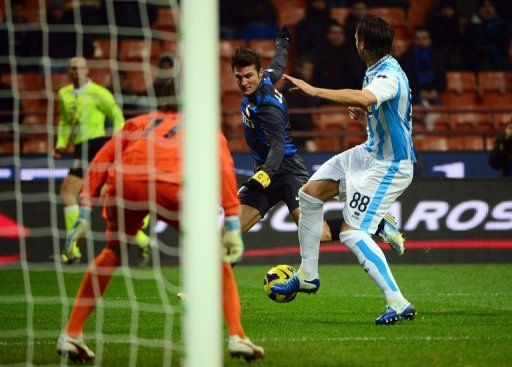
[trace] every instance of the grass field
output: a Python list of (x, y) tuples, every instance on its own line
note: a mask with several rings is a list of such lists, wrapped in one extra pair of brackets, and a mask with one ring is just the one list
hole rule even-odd
[[(246, 331), (253, 340), (265, 348), (265, 360), (251, 365), (260, 366), (510, 366), (512, 358), (512, 267), (508, 265), (397, 265), (391, 267), (403, 292), (419, 311), (416, 319), (392, 326), (376, 326), (373, 321), (384, 309), (385, 303), (379, 291), (358, 265), (323, 265), (320, 270), (323, 285), (318, 295), (300, 295), (290, 304), (277, 304), (266, 298), (262, 291), (263, 275), (270, 266), (237, 266), (235, 270), (240, 289), (243, 306), (243, 320)], [(30, 273), (32, 291), (34, 298), (34, 328), (36, 337), (33, 348), (33, 360), (35, 364), (59, 364), (60, 360), (54, 351), (58, 331), (62, 326), (62, 306), (58, 304), (58, 295), (57, 278), (54, 271), (35, 271)], [(0, 364), (23, 363), (27, 358), (27, 337), (5, 337), (11, 329), (23, 334), (27, 324), (27, 307), (25, 303), (22, 271), (0, 269)], [(101, 360), (104, 366), (128, 366), (130, 352), (129, 335), (132, 326), (131, 311), (126, 308), (105, 308), (103, 330), (106, 335)], [(163, 338), (164, 317), (153, 309), (160, 310), (160, 301), (154, 281), (137, 279), (134, 286), (138, 301), (146, 306), (139, 316), (138, 336), (143, 339)], [(129, 300), (124, 278), (116, 276), (106, 293), (106, 304), (115, 306)], [(138, 349), (137, 366), (157, 366), (162, 364), (162, 349), (145, 346)], [(81, 277), (80, 273), (65, 275), (65, 284), (69, 297), (73, 297)], [(173, 319), (173, 340), (179, 342), (180, 306), (170, 290), (171, 300), (178, 312)], [(96, 344), (94, 336), (96, 312), (85, 328), (88, 342), (93, 351)], [(167, 268), (164, 275), (172, 284), (177, 284), (178, 269)], [(225, 366), (246, 365), (244, 360), (232, 360), (225, 354)], [(172, 354), (173, 365), (179, 365), (181, 351)], [(150, 271), (141, 270), (139, 275), (150, 275)]]

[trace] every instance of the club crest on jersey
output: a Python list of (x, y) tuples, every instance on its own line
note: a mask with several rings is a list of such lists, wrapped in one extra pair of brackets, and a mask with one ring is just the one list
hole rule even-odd
[(243, 109), (242, 110), (242, 123), (251, 128), (254, 128), (254, 124), (253, 123), (250, 119), (250, 109), (251, 105), (250, 103)]

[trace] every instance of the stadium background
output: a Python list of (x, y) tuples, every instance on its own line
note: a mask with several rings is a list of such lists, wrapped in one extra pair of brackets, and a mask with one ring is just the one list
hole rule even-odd
[[(506, 49), (497, 50), (504, 56), (490, 71), (491, 64), (465, 63), (469, 24), (474, 22), (480, 4), (474, 1), (448, 1), (411, 0), (407, 1), (369, 1), (367, 12), (381, 16), (392, 24), (395, 34), (393, 53), (400, 61), (414, 44), (415, 31), (427, 27), (432, 35), (434, 49), (444, 42), (434, 37), (444, 5), (456, 10), (453, 22), (459, 25), (459, 44), (451, 44), (449, 50), (438, 47), (444, 58), (444, 87), (435, 103), (421, 102), (414, 107), (414, 142), (419, 158), (413, 185), (400, 202), (402, 212), (397, 212), (399, 223), (411, 241), (411, 252), (401, 261), (510, 261), (512, 245), (510, 234), (512, 218), (510, 179), (488, 165), (488, 157), (496, 139), (512, 119), (512, 89), (510, 28), (510, 4), (506, 1), (495, 2), (496, 14), (492, 21), (501, 25), (486, 31), (486, 42), (492, 41), (492, 30), (505, 29)], [(54, 1), (12, 0), (9, 15), (4, 1), (0, 2), (0, 18), (7, 20), (0, 25), (1, 134), (0, 139), (0, 192), (14, 191), (15, 175), (20, 174), (22, 192), (47, 194), (50, 178), (64, 178), (70, 160), (48, 163), (58, 115), (55, 92), (68, 82), (65, 66), (68, 58), (79, 53), (89, 58), (92, 80), (112, 88), (127, 117), (146, 111), (152, 106), (155, 89), (161, 80), (179, 75), (179, 53), (176, 30), (179, 23), (179, 10), (163, 1), (143, 2), (145, 12), (138, 2)], [(298, 0), (274, 0), (254, 5), (250, 2), (220, 1), (221, 29), (220, 50), (222, 106), (222, 126), (235, 157), (237, 170), (241, 180), (251, 172), (251, 161), (242, 134), (238, 108), (240, 97), (228, 62), (236, 47), (246, 46), (260, 50), (265, 65), (273, 55), (274, 38), (259, 39), (259, 35), (272, 34), (280, 23), (292, 26), (295, 41), (289, 57), (288, 72), (295, 73), (297, 64), (305, 58), (300, 53), (301, 25), (308, 21), (313, 2)], [(312, 125), (309, 129), (294, 128), (309, 167), (312, 172), (331, 155), (364, 141), (364, 131), (361, 123), (349, 120), (345, 109), (329, 105), (316, 104), (311, 106), (290, 106), (291, 123), (306, 116)], [(27, 236), (29, 259), (46, 262), (51, 251), (37, 235), (37, 228), (49, 228), (50, 204), (32, 203), (24, 196), (24, 233), (16, 231), (16, 202), (3, 201), (0, 211), (1, 262), (8, 263), (19, 259), (18, 236)], [(273, 261), (298, 259), (296, 251), (297, 239), (289, 217), (283, 217), (283, 207), (278, 207), (246, 238), (248, 251), (246, 261)], [(351, 15), (351, 2), (325, 1), (324, 15), (332, 23), (345, 24), (344, 33)], [(407, 224), (414, 210), (426, 203), (448, 204), (438, 219), (435, 208), (426, 209), (425, 216), (440, 223), (437, 228), (426, 219), (415, 226)], [(119, 33), (109, 33), (107, 28), (112, 22), (106, 10), (114, 10)], [(19, 148), (21, 169), (18, 174), (14, 168)], [(164, 235), (164, 242), (173, 243), (175, 238)], [(428, 246), (428, 241), (434, 239), (442, 244)], [(345, 34), (345, 47), (350, 44), (350, 34)], [(331, 255), (340, 249), (325, 249)], [(239, 14), (241, 18), (234, 22), (233, 14)], [(460, 53), (453, 63), (453, 51)], [(49, 6), (43, 12), (42, 4)]]

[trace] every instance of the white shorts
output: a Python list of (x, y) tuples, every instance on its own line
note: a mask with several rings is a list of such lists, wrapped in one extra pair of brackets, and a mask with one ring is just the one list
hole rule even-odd
[(413, 164), (409, 161), (400, 161), (394, 162), (379, 160), (370, 155), (363, 145), (359, 145), (333, 157), (323, 164), (309, 179), (313, 181), (326, 179), (339, 181), (339, 201), (347, 201), (343, 211), (343, 216), (345, 223), (356, 229), (374, 234), (380, 222), (394, 201), (402, 194), (412, 181), (413, 175)]

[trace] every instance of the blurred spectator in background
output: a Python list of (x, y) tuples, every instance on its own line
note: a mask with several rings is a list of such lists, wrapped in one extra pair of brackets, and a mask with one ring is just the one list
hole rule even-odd
[[(97, 26), (100, 25), (104, 25), (108, 24), (107, 18), (107, 14), (102, 6), (102, 0), (82, 0), (76, 3), (79, 3), (78, 9), (73, 8), (74, 2), (72, 2), (72, 6), (66, 8), (62, 16), (61, 23), (64, 24), (72, 24), (93, 25)], [(75, 14), (76, 10), (79, 13), (80, 19), (75, 19)], [(130, 2), (125, 2), (126, 5)]]
[(501, 69), (505, 67), (507, 63), (507, 53), (509, 45), (509, 38), (507, 26), (503, 20), (497, 15), (495, 7), (492, 1), (488, 0), (481, 0), (478, 4), (476, 13), (471, 17), (470, 21), (466, 27), (464, 43), (464, 59), (466, 67), (472, 70), (486, 70)]
[[(1, 82), (0, 83), (0, 124), (13, 124), (14, 118), (13, 114), (14, 106), (15, 101), (12, 95), (12, 90), (10, 86)], [(21, 123), (21, 117), (20, 120)]]
[(241, 0), (236, 3), (235, 8), (238, 14), (242, 28), (238, 32), (237, 37), (248, 41), (256, 39), (273, 39), (277, 36), (278, 30), (276, 26), (277, 22), (277, 13), (275, 8), (269, 0), (260, 0), (256, 1), (246, 0)]
[[(31, 34), (34, 33), (22, 28), (28, 24), (25, 14), (24, 3), (22, 0), (17, 0), (11, 2), (12, 17), (14, 32), (14, 49), (16, 57), (26, 57), (31, 56), (32, 45)], [(25, 70), (28, 68), (22, 62), (18, 66), (18, 70)]]
[(408, 8), (409, 6), (409, 0), (367, 0), (366, 2), (369, 7), (397, 7)]
[(106, 88), (113, 94), (115, 98), (117, 103), (123, 111), (123, 115), (129, 118), (141, 113), (140, 112), (142, 109), (140, 98), (137, 94), (133, 89), (131, 82), (126, 71), (122, 70), (118, 72), (119, 80), (119, 90), (115, 87), (114, 80), (114, 75), (112, 76), (111, 81), (111, 85)]
[(325, 37), (331, 24), (335, 24), (336, 22), (330, 15), (330, 9), (325, 0), (309, 0), (306, 12), (305, 18), (300, 21), (297, 25), (296, 33), (297, 37), (297, 55), (318, 60), (322, 49), (325, 44)]
[(316, 63), (317, 77), (319, 86), (330, 89), (357, 89), (361, 87), (361, 81), (364, 77), (365, 67), (357, 53), (357, 49), (348, 44), (342, 25), (332, 23), (329, 27), (326, 38), (327, 42), (324, 48), (320, 49), (320, 60)]
[[(48, 31), (48, 55), (43, 55), (45, 40), (42, 30), (34, 36), (34, 40), (30, 44), (31, 50), (33, 56), (49, 56), (52, 60), (51, 68), (53, 72), (66, 72), (68, 69), (68, 60), (76, 55), (81, 55), (85, 57), (92, 57), (94, 53), (94, 47), (90, 37), (81, 32), (79, 34), (74, 26), (74, 16), (72, 8), (66, 9), (64, 1), (57, 0), (50, 1), (47, 9)], [(63, 30), (61, 25), (69, 25), (69, 30)], [(79, 48), (80, 43), (83, 45)]]
[[(316, 100), (300, 93), (290, 93), (289, 90), (294, 86), (289, 82), (287, 82), (282, 89), (282, 93), (286, 100), (288, 109), (295, 109), (312, 108), (318, 106), (319, 102)], [(296, 61), (292, 75), (298, 78), (301, 78), (309, 83), (313, 82), (315, 71), (315, 65), (311, 59), (304, 57), (305, 58), (300, 58)], [(290, 114), (290, 125), (293, 132), (312, 132), (314, 129), (314, 125), (312, 117), (310, 113), (300, 114)], [(314, 150), (313, 148), (314, 142), (311, 137), (294, 137), (293, 138), (294, 143), (300, 148), (309, 151)]]
[(489, 159), (489, 163), (492, 168), (502, 171), (503, 176), (512, 176), (512, 122), (509, 122), (506, 127), (504, 134), (497, 138), (495, 142), (494, 148), (490, 154)]
[(352, 4), (351, 8), (351, 12), (346, 18), (344, 24), (344, 29), (348, 44), (354, 48), (356, 48), (355, 42), (355, 38), (356, 28), (359, 23), (368, 13), (368, 7), (366, 2), (362, 0), (355, 0)]
[(462, 66), (461, 50), (464, 22), (464, 18), (460, 17), (457, 12), (454, 0), (444, 0), (428, 21), (427, 26), (434, 44), (445, 54), (447, 69), (460, 69)]
[(153, 87), (155, 95), (161, 95), (162, 90), (161, 90), (168, 80), (174, 78), (175, 74), (173, 68), (174, 70), (175, 62), (174, 58), (171, 54), (163, 54), (159, 57), (158, 66), (155, 79), (153, 83)]
[(428, 29), (419, 29), (415, 31), (414, 43), (405, 54), (400, 61), (401, 66), (408, 77), (413, 96), (413, 104), (420, 103), (426, 106), (440, 104), (440, 94), (445, 88), (446, 84), (445, 73), (446, 69), (444, 55), (433, 46)]
[(237, 30), (239, 29), (241, 25), (240, 20), (237, 14), (238, 7), (237, 6), (238, 0), (219, 0), (219, 16), (220, 38), (223, 39), (231, 39), (235, 38)]
[[(142, 30), (144, 26), (148, 27), (157, 19), (157, 6), (147, 1), (135, 0), (130, 1), (122, 0), (108, 0), (103, 2), (102, 13), (106, 16), (109, 11), (109, 2), (112, 4), (115, 17), (115, 25), (119, 27), (130, 27), (132, 32), (135, 31), (136, 33), (129, 37), (138, 36), (143, 37)], [(147, 16), (147, 20), (141, 11), (141, 8), (144, 9)], [(108, 16), (107, 19), (109, 21)]]

